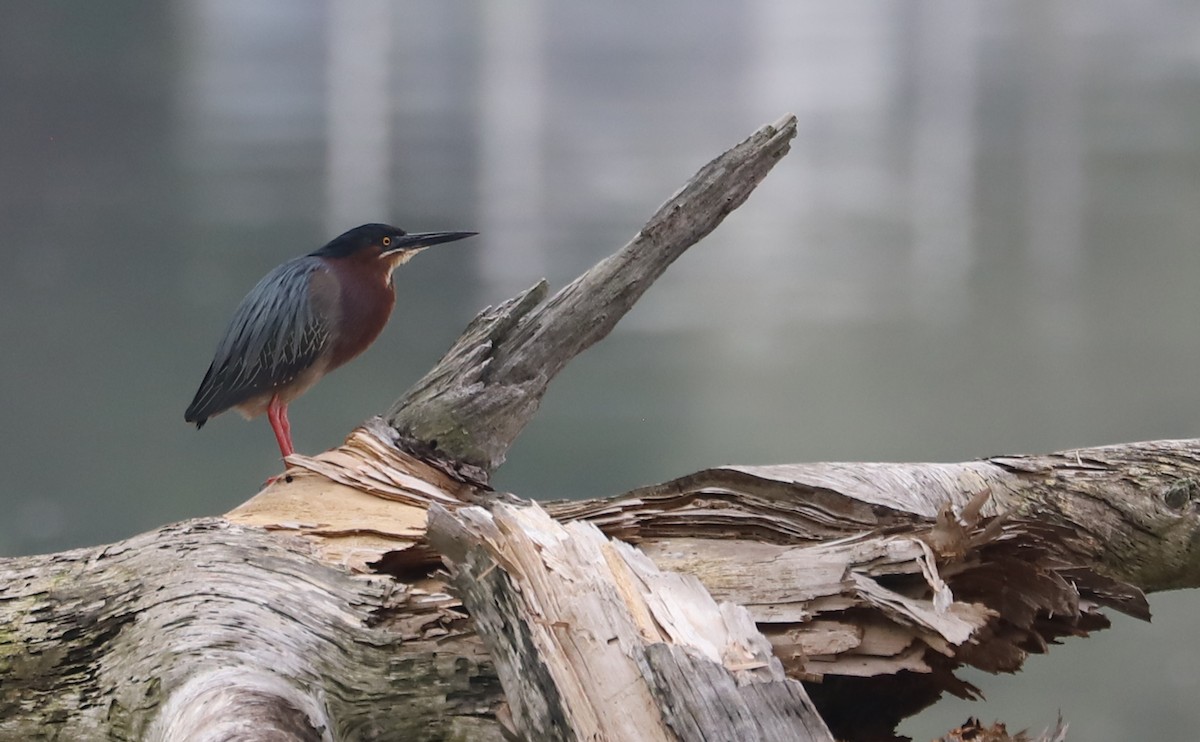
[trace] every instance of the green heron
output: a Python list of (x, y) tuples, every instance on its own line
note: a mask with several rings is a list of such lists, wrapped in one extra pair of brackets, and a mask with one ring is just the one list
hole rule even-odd
[(312, 253), (283, 263), (265, 276), (241, 302), (216, 349), (213, 360), (184, 418), (201, 428), (209, 418), (235, 407), (247, 420), (266, 412), (284, 459), (294, 453), (286, 407), (329, 372), (359, 355), (378, 337), (396, 303), (391, 274), (424, 248), (473, 236), (475, 232), (438, 232), (409, 234), (399, 228), (383, 224), (366, 224), (348, 231)]

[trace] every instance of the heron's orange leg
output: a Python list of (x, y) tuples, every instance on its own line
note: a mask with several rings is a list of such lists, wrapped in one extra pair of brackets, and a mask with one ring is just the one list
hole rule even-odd
[(295, 453), (290, 432), (290, 423), (287, 416), (287, 405), (281, 402), (278, 395), (273, 395), (267, 409), (268, 417), (279, 446), (283, 459)]

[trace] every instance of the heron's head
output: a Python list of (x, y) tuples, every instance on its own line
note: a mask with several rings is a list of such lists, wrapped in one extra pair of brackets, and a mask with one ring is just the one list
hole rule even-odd
[(381, 266), (390, 271), (405, 263), (420, 251), (432, 246), (462, 239), (477, 234), (473, 232), (444, 232), (408, 233), (397, 227), (385, 224), (371, 223), (354, 228), (335, 238), (310, 255), (329, 259), (372, 258), (381, 261)]

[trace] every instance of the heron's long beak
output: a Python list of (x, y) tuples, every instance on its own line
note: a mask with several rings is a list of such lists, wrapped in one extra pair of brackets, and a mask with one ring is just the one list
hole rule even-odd
[(430, 232), (409, 234), (396, 238), (386, 251), (381, 254), (382, 258), (393, 261), (402, 253), (407, 253), (409, 257), (431, 246), (463, 239), (478, 234), (474, 232)]

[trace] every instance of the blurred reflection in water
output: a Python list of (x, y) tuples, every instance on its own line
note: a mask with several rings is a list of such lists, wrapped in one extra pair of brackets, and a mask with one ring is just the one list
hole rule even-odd
[[(397, 319), (369, 354), (331, 377), (292, 410), (298, 448), (319, 451), (394, 397), (436, 359), (473, 313), (546, 276), (558, 287), (633, 235), (646, 216), (705, 161), (761, 124), (795, 111), (800, 131), (792, 152), (744, 207), (670, 271), (613, 335), (561, 376), (497, 482), (526, 496), (603, 495), (714, 464), (830, 459), (950, 459), (1136, 439), (1196, 435), (1200, 250), (1200, 5), (1182, 0), (1117, 3), (822, 2), (774, 0), (602, 4), (264, 1), (208, 0), (168, 4), (124, 0), (102, 5), (8, 2), (0, 10), (0, 387), (3, 422), (0, 554), (44, 551), (120, 538), (171, 520), (223, 512), (277, 468), (266, 423), (219, 419), (199, 434), (182, 424), (182, 412), (232, 307), (266, 269), (363, 220), (389, 220), (414, 229), (480, 229), (481, 240), (427, 253), (400, 274)], [(1060, 706), (1080, 739), (1178, 738), (1199, 720), (1180, 672), (1126, 682), (1161, 656), (1194, 667), (1192, 641), (1124, 623), (1106, 637), (1067, 645), (1016, 682), (982, 681), (994, 703), (986, 708), (1014, 725), (1048, 723)], [(932, 736), (980, 708), (944, 706), (916, 736)], [(1166, 627), (1195, 606), (1184, 594), (1161, 602)]]

